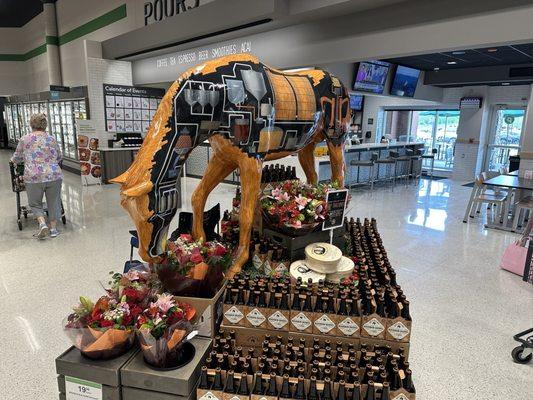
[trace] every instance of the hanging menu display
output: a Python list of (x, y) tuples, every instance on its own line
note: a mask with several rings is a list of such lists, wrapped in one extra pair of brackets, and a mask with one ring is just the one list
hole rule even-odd
[(151, 121), (166, 90), (158, 88), (138, 87), (109, 84), (103, 84), (106, 126), (106, 131), (110, 132), (125, 133), (140, 133), (144, 136), (147, 131)]

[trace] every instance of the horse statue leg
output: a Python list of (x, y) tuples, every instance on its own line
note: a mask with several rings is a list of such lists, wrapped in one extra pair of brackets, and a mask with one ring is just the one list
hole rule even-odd
[(224, 157), (216, 151), (209, 162), (202, 178), (199, 184), (193, 193), (191, 199), (193, 214), (193, 223), (192, 234), (195, 239), (205, 241), (205, 234), (203, 226), (204, 210), (207, 198), (211, 191), (227, 176), (235, 169), (237, 165)]
[(308, 144), (298, 152), (298, 158), (306, 176), (308, 184), (316, 184), (318, 178), (317, 173), (315, 167), (315, 161), (314, 150), (316, 146), (316, 142), (312, 142)]
[(331, 140), (327, 140), (327, 144), (329, 153), (332, 173), (331, 181), (336, 182), (341, 186), (339, 187), (344, 187), (345, 166), (344, 159), (344, 141), (337, 145), (335, 144)]
[(239, 244), (235, 260), (233, 265), (230, 269), (227, 274), (228, 279), (231, 279), (235, 274), (239, 273), (248, 259), (249, 248), (249, 244), (255, 210), (256, 205), (260, 189), (261, 176), (262, 172), (262, 161), (256, 158), (250, 157), (242, 153), (238, 161), (241, 181), (241, 193), (240, 214), (239, 219), (240, 221)]

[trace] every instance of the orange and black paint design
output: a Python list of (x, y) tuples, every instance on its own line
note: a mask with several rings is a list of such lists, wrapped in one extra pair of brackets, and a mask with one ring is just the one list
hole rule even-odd
[[(194, 147), (209, 139), (214, 153), (213, 162), (218, 162), (224, 171), (239, 168), (244, 180), (247, 158), (255, 164), (305, 150), (307, 162), (316, 142), (325, 139), (331, 149), (342, 148), (349, 120), (349, 106), (348, 93), (339, 80), (323, 70), (309, 70), (296, 73), (286, 73), (268, 67), (250, 55), (233, 55), (214, 60), (190, 69), (176, 80), (161, 102), (134, 164), (122, 175), (112, 181), (122, 184), (122, 203), (136, 223), (141, 242), (140, 255), (147, 261), (157, 260), (163, 252), (169, 225), (177, 210), (177, 194), (176, 184), (183, 164)], [(227, 174), (220, 179), (206, 173), (199, 187), (207, 195)], [(316, 180), (316, 173), (307, 170), (310, 162), (302, 163), (309, 181)], [(343, 174), (343, 166), (333, 166), (334, 175)], [(335, 177), (342, 182), (343, 176)], [(339, 163), (337, 154), (335, 163)]]

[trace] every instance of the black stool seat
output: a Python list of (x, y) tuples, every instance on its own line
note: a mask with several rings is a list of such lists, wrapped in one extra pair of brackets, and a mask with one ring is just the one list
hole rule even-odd
[(394, 164), (396, 163), (396, 159), (388, 158), (382, 158), (384, 159), (380, 159), (376, 160), (376, 163), (383, 164)]
[(374, 161), (370, 160), (352, 160), (350, 163), (350, 165), (355, 166), (372, 166), (374, 165)]

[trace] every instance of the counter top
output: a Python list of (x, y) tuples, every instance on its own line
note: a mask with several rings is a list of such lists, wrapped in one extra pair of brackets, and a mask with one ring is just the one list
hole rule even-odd
[(119, 147), (113, 148), (105, 147), (101, 147), (97, 150), (102, 151), (117, 151), (134, 150), (138, 150), (141, 148), (139, 147)]
[(362, 150), (382, 148), (397, 147), (409, 146), (418, 145), (424, 145), (424, 143), (422, 142), (398, 142), (394, 143), (366, 143), (357, 145), (353, 145), (345, 146), (345, 150), (355, 150), (362, 149)]

